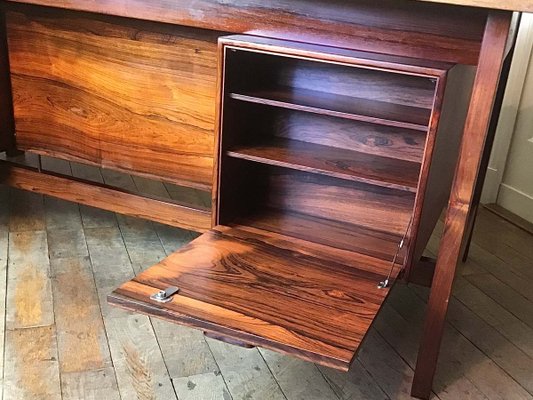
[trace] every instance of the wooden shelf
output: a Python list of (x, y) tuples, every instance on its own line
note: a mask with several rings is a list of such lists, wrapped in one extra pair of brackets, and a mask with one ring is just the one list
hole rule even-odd
[[(121, 307), (201, 329), (232, 342), (268, 348), (297, 356), (312, 362), (347, 371), (358, 348), (387, 296), (389, 289), (378, 290), (377, 285), (389, 272), (390, 263), (351, 252), (341, 252), (308, 242), (251, 228), (218, 226), (114, 291), (108, 298), (108, 302)], [(150, 299), (151, 295), (170, 286), (180, 287), (170, 302), (162, 304)]]
[(427, 132), (431, 113), (430, 109), (415, 107), (392, 103), (352, 97), (348, 96), (303, 89), (282, 88), (277, 90), (263, 90), (246, 93), (230, 93), (230, 97), (236, 100), (302, 111), (348, 119)]
[[(262, 208), (260, 212), (246, 217), (238, 218), (235, 223), (242, 226), (249, 226), (274, 233), (281, 234), (330, 247), (336, 249), (359, 253), (387, 261), (392, 261), (402, 238), (399, 234), (383, 232), (348, 223), (340, 222), (272, 208)], [(396, 260), (399, 264), (403, 263), (404, 255), (402, 251)]]
[(420, 168), (419, 163), (385, 157), (348, 150), (293, 140), (281, 139), (275, 139), (265, 144), (235, 148), (227, 152), (228, 156), (271, 165), (320, 174), (337, 178), (366, 183), (385, 187), (413, 192), (417, 190)]

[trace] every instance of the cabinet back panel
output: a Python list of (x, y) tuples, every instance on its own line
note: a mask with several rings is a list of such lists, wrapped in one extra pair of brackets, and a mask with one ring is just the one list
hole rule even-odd
[(370, 185), (344, 181), (337, 179), (290, 171), (275, 168), (271, 168), (268, 177), (269, 181), (266, 205), (271, 208), (293, 212), (343, 223), (352, 224), (379, 231), (401, 235), (406, 231), (413, 211), (414, 201), (414, 194)]
[(288, 139), (303, 141), (316, 144), (398, 159), (421, 162), (424, 150), (426, 135), (418, 131), (412, 131), (356, 121), (351, 121), (325, 116), (321, 116), (300, 112), (286, 112), (280, 111), (273, 116), (274, 129), (276, 136)]
[(246, 145), (263, 142), (275, 137), (305, 142), (397, 159), (418, 162), (422, 161), (426, 136), (423, 132), (337, 118), (303, 112), (236, 102), (230, 107), (225, 107), (229, 115), (239, 115), (239, 127), (234, 127), (227, 139), (227, 150), (236, 145)]
[(52, 16), (46, 11), (33, 11), (26, 14), (11, 12), (7, 14), (7, 24), (18, 147), (62, 158), (81, 161), (122, 171), (163, 178), (167, 181), (208, 190), (212, 184), (213, 143), (216, 89), (216, 34), (212, 32), (121, 20), (57, 12)]

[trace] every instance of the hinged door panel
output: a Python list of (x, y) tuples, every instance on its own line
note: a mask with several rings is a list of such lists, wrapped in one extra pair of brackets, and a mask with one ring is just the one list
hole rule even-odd
[[(348, 369), (357, 349), (384, 301), (389, 289), (377, 289), (378, 283), (384, 279), (390, 270), (390, 262), (289, 237), (243, 226), (230, 227), (218, 226), (114, 291), (108, 298), (111, 304), (193, 327), (250, 345), (259, 346), (291, 354), (310, 361), (343, 370)], [(171, 295), (163, 301), (158, 301), (154, 294), (168, 288)]]

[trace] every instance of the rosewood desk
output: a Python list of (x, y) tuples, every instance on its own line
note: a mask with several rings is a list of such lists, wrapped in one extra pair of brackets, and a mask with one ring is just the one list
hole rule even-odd
[[(473, 223), (488, 150), (512, 52), (517, 11), (533, 12), (532, 1), (465, 0), (420, 1), (404, 0), (229, 0), (31, 0), (1, 2), (0, 39), (0, 147), (0, 183), (200, 232), (204, 235), (109, 295), (112, 304), (204, 330), (207, 335), (239, 345), (265, 347), (346, 371), (395, 280), (432, 285), (412, 390), (414, 396), (429, 399), (456, 267), (465, 251)], [(198, 202), (166, 198), (153, 189), (141, 193), (88, 179), (81, 174), (59, 174), (42, 167), (41, 155), (134, 176), (151, 189), (150, 181), (165, 185), (168, 193), (193, 193)], [(442, 209), (447, 204), (445, 226), (437, 261), (420, 257)], [(20, 162), (20, 152), (37, 155), (37, 165)]]

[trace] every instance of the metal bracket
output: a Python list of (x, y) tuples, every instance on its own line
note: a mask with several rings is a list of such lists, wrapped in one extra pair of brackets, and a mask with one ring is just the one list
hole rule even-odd
[(173, 298), (173, 295), (179, 292), (179, 288), (177, 287), (172, 286), (164, 290), (162, 290), (150, 296), (150, 299), (160, 303), (166, 303), (170, 302)]
[(378, 283), (377, 288), (380, 289), (384, 289), (389, 287), (391, 278), (396, 264), (396, 262), (400, 252), (404, 246), (405, 243), (410, 229), (413, 221), (413, 217), (411, 217), (410, 221), (404, 234), (398, 245), (398, 247), (393, 259), (391, 265), (389, 272), (385, 280), (382, 281)]

